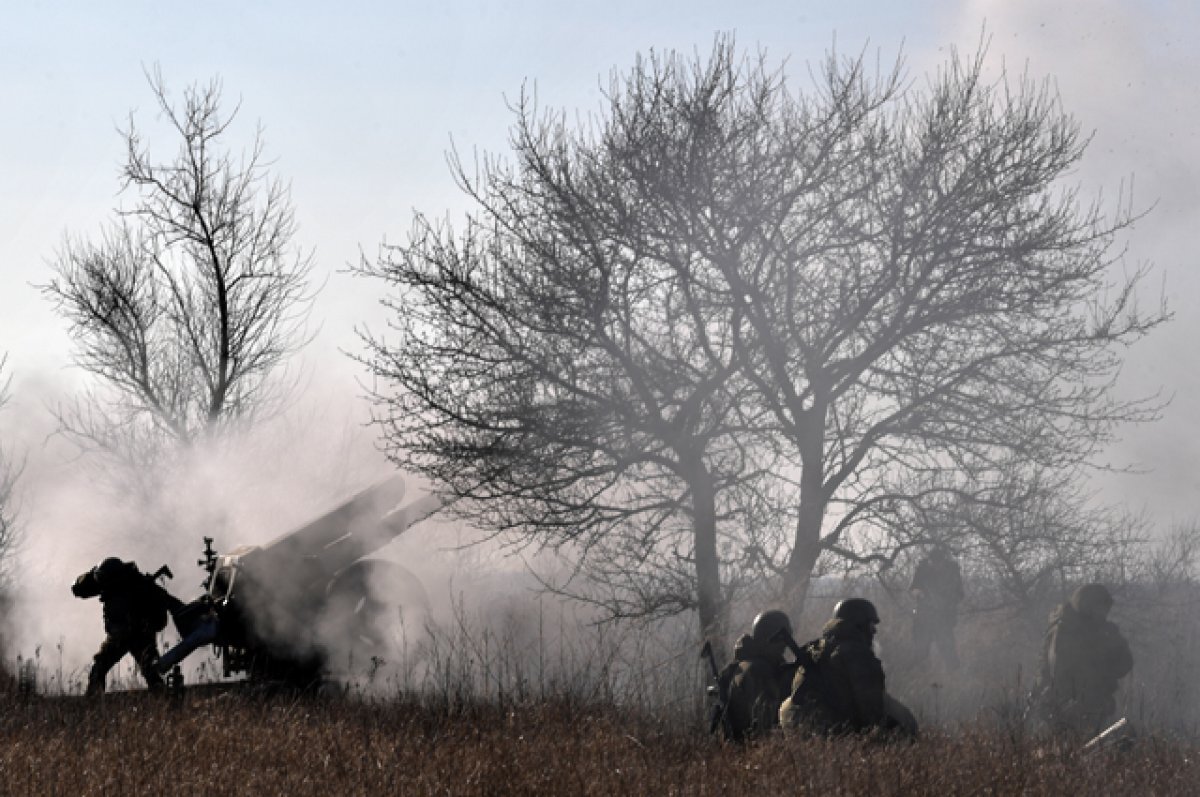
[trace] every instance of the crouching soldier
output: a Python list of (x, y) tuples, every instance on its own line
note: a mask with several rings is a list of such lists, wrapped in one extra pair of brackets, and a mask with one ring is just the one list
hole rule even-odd
[(786, 660), (787, 640), (791, 640), (791, 625), (788, 616), (780, 610), (769, 610), (759, 614), (753, 622), (750, 634), (741, 636), (735, 645), (734, 660), (724, 668), (718, 677), (718, 687), (723, 709), (720, 726), (726, 738), (739, 742), (765, 734), (778, 725), (779, 707), (790, 691), (795, 664)]
[(780, 708), (780, 722), (785, 729), (800, 729), (823, 735), (869, 732), (875, 730), (895, 731), (905, 736), (916, 737), (918, 730), (916, 720), (910, 711), (886, 692), (883, 667), (871, 648), (879, 621), (878, 613), (870, 600), (851, 598), (838, 602), (833, 617), (825, 626), (820, 637), (801, 647), (791, 692)]
[(111, 556), (77, 578), (72, 588), (73, 595), (80, 598), (99, 597), (103, 607), (103, 617), (106, 637), (94, 657), (85, 693), (92, 695), (104, 693), (107, 674), (125, 654), (132, 654), (149, 689), (154, 692), (163, 688), (163, 679), (154, 667), (157, 660), (156, 634), (166, 627), (169, 612), (182, 608), (183, 604), (157, 583), (155, 576), (142, 573), (134, 562), (126, 562)]
[(1039, 690), (1042, 717), (1054, 732), (1086, 736), (1097, 734), (1114, 715), (1116, 707), (1114, 695), (1120, 679), (1131, 671), (1133, 663), (1130, 647), (1116, 625), (1106, 618), (1114, 602), (1107, 588), (1096, 582), (1078, 588), (1067, 601), (1052, 612), (1042, 654)]

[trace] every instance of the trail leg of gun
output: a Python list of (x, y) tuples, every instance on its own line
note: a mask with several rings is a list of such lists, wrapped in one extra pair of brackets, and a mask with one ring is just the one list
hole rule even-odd
[(205, 618), (198, 623), (194, 630), (161, 657), (156, 664), (156, 669), (161, 673), (165, 673), (196, 649), (215, 640), (218, 636), (219, 622), (215, 615)]

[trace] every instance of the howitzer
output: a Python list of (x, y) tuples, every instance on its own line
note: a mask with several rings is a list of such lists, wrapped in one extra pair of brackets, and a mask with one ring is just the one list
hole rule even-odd
[(399, 618), (400, 605), (428, 604), (424, 589), (417, 577), (398, 564), (367, 558), (416, 523), (435, 513), (445, 502), (433, 495), (400, 507), (405, 483), (397, 477), (365, 490), (324, 515), (261, 546), (240, 546), (220, 555), (211, 548), (211, 538), (205, 538), (205, 557), (198, 562), (208, 573), (206, 593), (173, 615), (182, 640), (162, 657), (157, 667), (165, 673), (195, 649), (210, 643), (223, 662), (224, 674), (305, 685), (318, 680), (356, 648), (366, 659), (377, 654), (383, 642), (381, 621)]

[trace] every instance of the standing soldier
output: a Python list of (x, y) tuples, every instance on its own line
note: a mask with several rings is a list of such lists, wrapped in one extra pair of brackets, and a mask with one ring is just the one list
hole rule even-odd
[(1114, 696), (1120, 679), (1131, 671), (1133, 663), (1130, 647), (1116, 625), (1107, 618), (1114, 601), (1107, 588), (1096, 582), (1079, 587), (1069, 599), (1052, 613), (1043, 648), (1039, 688), (1042, 715), (1054, 732), (1090, 736), (1102, 730), (1117, 709)]
[(127, 653), (133, 656), (149, 689), (154, 692), (163, 688), (163, 681), (155, 666), (158, 656), (155, 635), (166, 627), (169, 612), (182, 607), (182, 603), (171, 595), (150, 575), (142, 573), (134, 562), (126, 562), (111, 556), (77, 578), (72, 588), (73, 595), (80, 598), (98, 597), (103, 605), (103, 615), (106, 637), (94, 658), (85, 694), (94, 695), (104, 693), (107, 673)]
[(944, 546), (938, 545), (917, 564), (910, 590), (916, 601), (913, 618), (913, 639), (915, 664), (923, 664), (928, 660), (931, 647), (936, 645), (946, 666), (953, 670), (959, 667), (955, 638), (958, 608), (964, 594), (960, 567)]
[(718, 687), (723, 706), (722, 727), (726, 738), (739, 742), (762, 735), (778, 726), (779, 706), (789, 693), (795, 664), (786, 660), (787, 641), (791, 639), (791, 624), (787, 614), (778, 610), (768, 610), (759, 614), (753, 621), (751, 634), (741, 636), (735, 645), (734, 660), (718, 675)]
[(831, 735), (879, 730), (893, 730), (914, 738), (918, 731), (916, 719), (906, 707), (886, 692), (883, 665), (873, 652), (872, 645), (880, 617), (871, 601), (860, 598), (850, 598), (837, 603), (832, 619), (825, 625), (821, 636), (800, 648), (799, 666), (795, 675), (791, 694), (780, 707), (780, 721), (783, 728), (804, 729), (818, 734)]

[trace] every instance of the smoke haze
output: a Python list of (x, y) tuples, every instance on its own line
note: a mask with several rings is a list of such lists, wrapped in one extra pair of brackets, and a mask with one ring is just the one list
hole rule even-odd
[[(572, 10), (549, 3), (516, 3), (503, 16), (476, 8), (353, 10), (331, 16), (306, 8), (265, 6), (240, 25), (228, 25), (242, 4), (209, 4), (205, 18), (186, 23), (161, 10), (114, 11), (82, 5), (70, 22), (26, 3), (0, 37), (0, 97), (19, 112), (0, 132), (5, 189), (0, 196), (0, 353), (11, 353), (12, 402), (0, 412), (0, 440), (27, 461), (19, 489), (24, 530), (9, 651), (55, 664), (60, 642), (65, 676), (81, 681), (103, 635), (99, 602), (74, 599), (68, 588), (76, 576), (111, 554), (136, 561), (145, 572), (167, 563), (176, 574), (167, 589), (185, 601), (200, 594), (202, 537), (215, 537), (217, 549), (267, 542), (389, 474), (357, 382), (363, 372), (342, 353), (359, 351), (354, 326), (383, 327), (376, 286), (347, 276), (339, 269), (407, 230), (414, 207), (437, 217), (463, 208), (442, 156), (452, 140), (468, 158), (476, 149), (503, 152), (509, 117), (503, 105), (529, 79), (547, 107), (593, 110), (603, 76), (651, 48), (705, 51), (718, 30), (734, 30), (744, 48), (762, 44), (773, 59), (789, 56), (797, 87), (837, 34), (839, 50), (879, 49), (884, 64), (902, 47), (915, 80), (943, 61), (951, 45), (969, 54), (984, 35), (992, 68), (1053, 79), (1064, 105), (1095, 137), (1076, 175), (1086, 192), (1130, 190), (1135, 208), (1150, 210), (1129, 236), (1129, 264), (1156, 263), (1151, 289), (1163, 288), (1176, 319), (1130, 352), (1118, 389), (1128, 397), (1160, 391), (1173, 399), (1159, 423), (1124, 430), (1109, 460), (1145, 473), (1097, 475), (1096, 488), (1107, 500), (1147, 509), (1160, 528), (1195, 515), (1200, 486), (1200, 385), (1190, 362), (1200, 323), (1191, 232), (1200, 209), (1200, 94), (1195, 88), (1200, 11), (1184, 3), (981, 1), (855, 4), (853, 10), (798, 10), (794, 3), (607, 3), (602, 10)], [(93, 232), (118, 203), (116, 171), (123, 154), (114, 127), (129, 109), (150, 105), (141, 68), (157, 61), (174, 90), (219, 73), (231, 98), (243, 98), (243, 122), (264, 121), (266, 146), (280, 176), (292, 180), (301, 244), (314, 246), (325, 287), (313, 310), (320, 332), (295, 365), (303, 391), (286, 412), (251, 433), (152, 475), (158, 484), (148, 497), (113, 492), (95, 463), (57, 434), (49, 408), (80, 390), (64, 327), (35, 289), (64, 231)], [(479, 610), (496, 627), (517, 627), (530, 650), (547, 641), (515, 607), (532, 606), (521, 562), (501, 559), (493, 548), (459, 550), (469, 532), (433, 521), (408, 532), (383, 552), (419, 575), (429, 594), (433, 620), (448, 625)], [(930, 694), (915, 674), (899, 674), (917, 701)], [(998, 682), (1007, 683), (1024, 658), (996, 666)], [(818, 601), (802, 632), (814, 633), (827, 606)], [(739, 629), (756, 607), (739, 607)], [(1024, 640), (1036, 654), (1037, 627)]]

